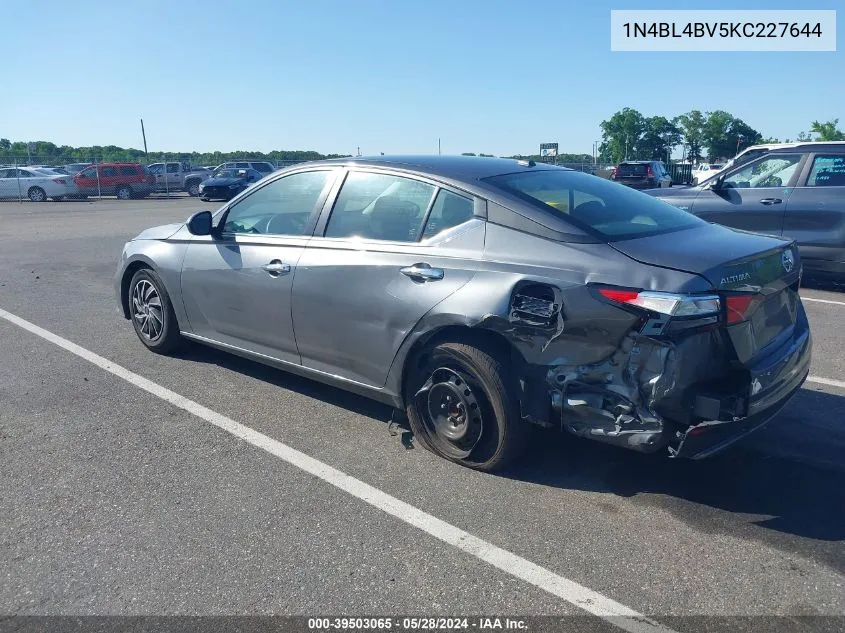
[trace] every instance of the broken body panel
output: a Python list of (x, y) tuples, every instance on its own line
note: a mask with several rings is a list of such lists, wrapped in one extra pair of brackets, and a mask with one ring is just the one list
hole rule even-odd
[[(731, 231), (712, 224), (676, 232), (672, 239), (680, 267), (700, 266), (702, 273), (648, 263), (649, 238), (599, 246), (542, 242), (510, 228), (487, 223), (484, 258), (490, 263), (467, 284), (427, 314), (406, 343), (425, 341), (449, 323), (496, 333), (512, 346), (512, 363), (520, 383), (523, 420), (543, 426), (559, 428), (572, 434), (648, 453), (667, 447), (673, 456), (706, 457), (767, 422), (802, 384), (809, 371), (811, 340), (806, 315), (798, 297), (800, 264), (795, 246), (783, 239), (749, 235), (732, 243)], [(718, 295), (724, 302), (718, 314), (704, 317), (669, 317), (603, 301), (595, 289), (606, 286), (700, 295)], [(755, 296), (755, 310), (734, 325), (726, 322), (724, 299), (735, 292)], [(506, 263), (509, 253), (524, 246), (529, 253), (513, 266)], [(710, 253), (709, 240), (717, 254), (679, 259), (683, 250)], [(784, 252), (793, 258), (789, 273), (781, 265)], [(554, 261), (578, 261), (579, 266), (547, 266)]]

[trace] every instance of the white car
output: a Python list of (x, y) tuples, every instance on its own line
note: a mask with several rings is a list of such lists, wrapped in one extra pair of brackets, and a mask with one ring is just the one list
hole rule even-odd
[(725, 164), (715, 163), (702, 163), (695, 168), (692, 172), (692, 180), (694, 186), (718, 173), (725, 168)]
[(45, 170), (30, 168), (7, 168), (0, 169), (0, 199), (16, 199), (25, 197), (35, 202), (42, 202), (50, 198), (57, 201), (77, 193), (77, 188), (72, 177)]

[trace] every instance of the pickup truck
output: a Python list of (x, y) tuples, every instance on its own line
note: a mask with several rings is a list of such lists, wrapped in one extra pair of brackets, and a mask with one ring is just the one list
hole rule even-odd
[(168, 192), (185, 191), (191, 196), (197, 196), (199, 192), (199, 184), (211, 176), (212, 172), (203, 168), (180, 162), (170, 162), (166, 163), (154, 163), (149, 165), (148, 169), (155, 177), (155, 192)]

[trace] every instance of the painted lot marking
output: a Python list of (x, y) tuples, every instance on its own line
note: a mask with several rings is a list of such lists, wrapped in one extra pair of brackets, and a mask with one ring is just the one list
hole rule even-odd
[(840, 381), (811, 375), (807, 377), (807, 382), (809, 382), (831, 386), (840, 388), (845, 389), (845, 381)]
[(0, 318), (44, 339), (149, 393), (255, 446), (363, 501), (372, 506), (506, 573), (560, 598), (585, 611), (631, 633), (677, 633), (640, 613), (601, 594), (471, 534), (301, 452), (182, 396), (45, 329), (0, 308)]
[(845, 306), (845, 301), (839, 301), (820, 299), (801, 296), (801, 300), (826, 304), (838, 305)]

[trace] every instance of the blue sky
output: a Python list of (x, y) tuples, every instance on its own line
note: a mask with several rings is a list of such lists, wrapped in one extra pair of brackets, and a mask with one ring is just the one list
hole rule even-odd
[[(793, 138), (814, 120), (845, 119), (845, 40), (840, 26), (837, 53), (642, 53), (610, 52), (610, 9), (631, 8), (628, 2), (537, 0), (525, 3), (497, 0), (216, 1), (173, 0), (169, 2), (76, 0), (15, 2), (14, 28), (5, 27), (0, 42), (0, 136), (16, 140), (48, 140), (61, 144), (142, 147), (138, 118), (144, 116), (150, 150), (178, 151), (304, 149), (342, 153), (436, 152), (441, 137), (443, 153), (482, 152), (502, 155), (537, 152), (539, 142), (558, 141), (562, 151), (591, 153), (592, 142), (600, 138), (599, 123), (624, 106), (669, 117), (694, 109), (726, 109), (768, 136)], [(710, 0), (707, 9), (794, 9), (794, 2), (753, 2)], [(704, 8), (700, 2), (647, 2), (641, 8)], [(833, 9), (843, 6), (840, 0), (820, 0), (802, 8)]]

